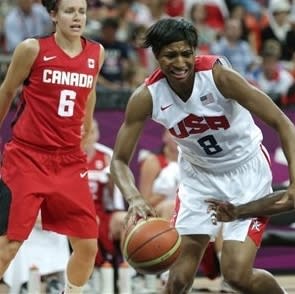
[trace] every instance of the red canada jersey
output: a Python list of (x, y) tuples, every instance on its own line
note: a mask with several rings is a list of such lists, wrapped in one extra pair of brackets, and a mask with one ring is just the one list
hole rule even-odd
[(112, 200), (112, 190), (111, 192), (108, 185), (109, 181), (109, 163), (107, 159), (110, 154), (104, 150), (100, 148), (96, 148), (95, 155), (88, 162), (88, 174), (89, 186), (95, 205), (97, 211), (106, 211), (105, 203), (108, 198)]
[(21, 103), (17, 114), (17, 118), (14, 123), (12, 132), (14, 138), (25, 143), (47, 149), (51, 149), (73, 147), (80, 145), (81, 137), (81, 129), (85, 113), (86, 102), (91, 91), (94, 85), (95, 79), (98, 73), (99, 66), (100, 44), (86, 39), (82, 37), (81, 42), (83, 49), (81, 53), (74, 57), (69, 56), (56, 44), (54, 34), (50, 36), (38, 39), (40, 48), (39, 52), (34, 62), (29, 76), (24, 83), (20, 97)]

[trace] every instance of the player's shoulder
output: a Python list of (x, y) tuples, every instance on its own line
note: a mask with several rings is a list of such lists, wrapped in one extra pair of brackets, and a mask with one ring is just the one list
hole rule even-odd
[(143, 83), (140, 85), (133, 91), (129, 100), (129, 102), (136, 103), (144, 103), (152, 100), (152, 97), (150, 92), (146, 84), (144, 83)]
[(134, 90), (129, 99), (127, 105), (127, 111), (133, 113), (133, 115), (143, 117), (151, 116), (153, 103), (152, 101), (152, 97), (150, 92), (147, 86), (143, 83), (138, 87)]
[(87, 55), (89, 54), (89, 49), (92, 55), (97, 53), (97, 57), (99, 61), (99, 68), (101, 68), (103, 62), (105, 57), (105, 50), (103, 45), (99, 42), (93, 39), (83, 36), (82, 35), (82, 40), (85, 44), (85, 48), (87, 48), (84, 53)]
[(25, 58), (35, 57), (38, 55), (40, 48), (40, 46), (38, 40), (34, 38), (30, 38), (23, 41), (18, 44), (14, 52), (20, 56), (22, 56)]

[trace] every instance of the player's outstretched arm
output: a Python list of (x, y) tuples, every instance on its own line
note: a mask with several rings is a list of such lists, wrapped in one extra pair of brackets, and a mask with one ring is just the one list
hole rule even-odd
[(151, 215), (155, 215), (153, 208), (145, 200), (136, 186), (133, 174), (129, 166), (129, 164), (132, 158), (146, 120), (151, 116), (152, 110), (152, 100), (149, 92), (146, 86), (142, 85), (132, 94), (128, 102), (123, 123), (121, 126), (117, 135), (110, 167), (111, 175), (115, 183), (118, 187), (129, 205), (126, 221), (127, 223), (131, 218), (132, 222), (136, 222), (140, 218), (146, 218)]
[(292, 121), (287, 116), (273, 101), (270, 97), (257, 88), (249, 84), (244, 77), (243, 77), (235, 71), (220, 65), (221, 64), (216, 64), (213, 69), (213, 74), (215, 82), (220, 92), (227, 98), (235, 100), (240, 104), (275, 130), (279, 135), (283, 151), (288, 163), (289, 177), (290, 183), (287, 194), (290, 199), (293, 199), (293, 206), (295, 209), (295, 127)]
[(205, 201), (209, 204), (208, 208), (208, 212), (212, 214), (212, 222), (215, 223), (218, 221), (228, 222), (240, 218), (244, 218), (260, 216), (268, 216), (283, 213), (289, 211), (293, 209), (293, 200), (289, 198), (287, 194), (287, 190), (280, 190), (267, 195), (263, 198), (240, 205), (236, 206), (228, 202), (225, 202), (214, 199), (209, 199)]

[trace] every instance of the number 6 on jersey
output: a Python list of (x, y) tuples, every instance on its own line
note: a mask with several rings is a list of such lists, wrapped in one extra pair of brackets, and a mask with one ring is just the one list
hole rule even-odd
[(75, 101), (76, 97), (76, 92), (72, 90), (62, 90), (60, 96), (58, 111), (58, 115), (62, 117), (69, 117), (73, 116), (74, 110)]

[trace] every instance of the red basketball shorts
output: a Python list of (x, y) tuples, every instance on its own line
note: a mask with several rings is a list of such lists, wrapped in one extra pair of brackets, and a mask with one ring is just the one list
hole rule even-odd
[(11, 193), (11, 201), (9, 209), (7, 229), (6, 233), (9, 240), (23, 240), (27, 239), (35, 223), (40, 208), (41, 210), (42, 223), (43, 229), (52, 231), (72, 237), (85, 238), (98, 238), (98, 228), (94, 204), (89, 190), (87, 172), (87, 164), (85, 154), (78, 148), (69, 150), (49, 151), (36, 149), (18, 142), (12, 141), (5, 146), (2, 163), (1, 172), (2, 180)]
[(116, 254), (116, 250), (114, 245), (114, 241), (112, 238), (110, 228), (110, 223), (112, 216), (112, 212), (106, 212), (102, 210), (104, 209), (96, 209), (96, 212), (99, 219), (99, 237), (98, 244), (100, 249), (98, 252), (95, 262), (96, 266), (100, 266), (107, 258), (106, 257), (110, 255), (110, 256), (114, 256)]

